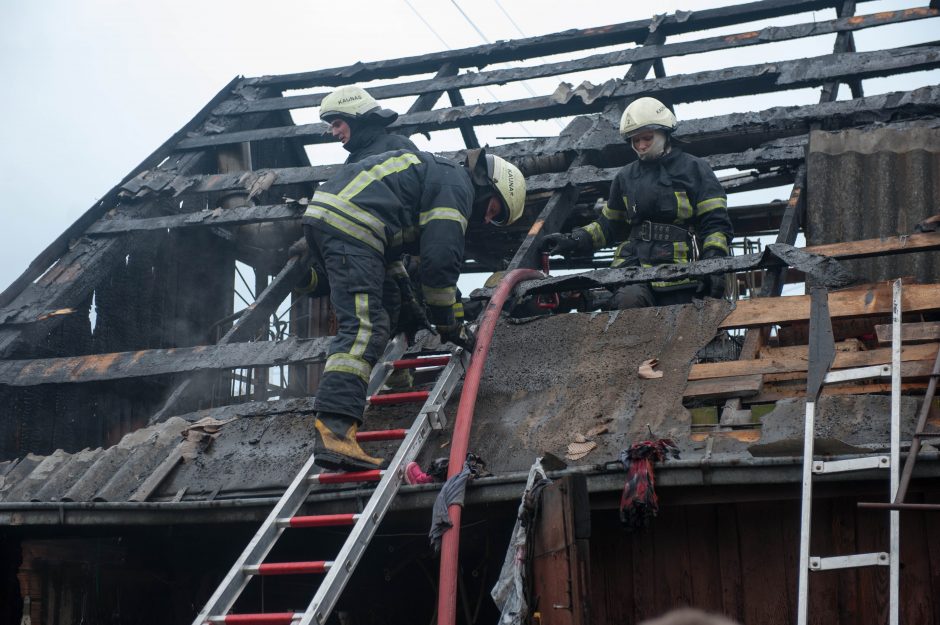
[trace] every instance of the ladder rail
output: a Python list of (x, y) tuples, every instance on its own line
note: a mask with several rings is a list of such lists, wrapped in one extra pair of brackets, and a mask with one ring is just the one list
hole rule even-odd
[[(900, 421), (902, 341), (901, 331), (902, 313), (902, 280), (898, 279), (893, 282), (892, 317), (892, 356), (891, 399), (890, 500), (894, 500), (898, 494), (900, 475)], [(900, 539), (900, 510), (890, 510), (889, 514), (890, 522), (889, 559), (889, 625), (899, 625)]]
[(299, 625), (323, 624), (329, 616), (345, 586), (355, 569), (400, 487), (403, 479), (405, 466), (415, 458), (430, 434), (431, 428), (427, 414), (420, 412), (408, 435), (393, 458), (340, 551), (334, 559), (337, 565), (329, 569), (300, 621)]
[(260, 564), (270, 551), (285, 528), (277, 523), (278, 518), (294, 515), (306, 499), (310, 489), (308, 478), (314, 467), (314, 454), (311, 454), (280, 499), (272, 509), (254, 536), (240, 555), (213, 594), (196, 617), (192, 625), (204, 625), (209, 616), (227, 614), (253, 575), (245, 572), (243, 566)]

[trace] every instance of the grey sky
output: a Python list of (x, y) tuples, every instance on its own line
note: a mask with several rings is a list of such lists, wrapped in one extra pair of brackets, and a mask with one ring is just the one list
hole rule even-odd
[[(0, 102), (0, 196), (4, 201), (4, 223), (0, 233), (0, 288), (5, 288), (45, 246), (199, 110), (233, 77), (294, 72), (441, 50), (442, 43), (408, 6), (412, 5), (452, 48), (482, 44), (481, 37), (448, 0), (347, 1), (338, 5), (300, 1), (168, 0), (159, 3), (110, 0), (5, 0), (0, 25), (0, 69), (8, 87)], [(569, 3), (528, 0), (458, 0), (460, 6), (491, 41), (521, 36), (504, 14), (501, 6), (528, 36), (650, 17), (650, 12), (703, 9), (728, 3), (698, 0), (645, 3), (587, 0)], [(834, 40), (832, 36), (807, 41), (666, 61), (667, 72), (680, 72), (828, 53)], [(816, 101), (816, 91), (804, 91), (678, 108), (680, 118)], [(857, 48), (865, 50), (929, 41), (936, 37), (936, 19), (860, 33)], [(497, 137), (556, 134), (560, 127), (552, 121), (480, 130), (481, 140), (494, 142)], [(936, 70), (889, 81), (865, 81), (866, 93), (908, 89), (939, 82)], [(467, 102), (527, 97), (531, 94), (519, 85), (467, 91)], [(895, 0), (859, 3), (859, 13), (923, 5), (927, 2)], [(440, 151), (457, 147), (458, 135), (454, 132), (418, 141), (421, 146)], [(310, 149), (314, 162), (334, 162), (345, 156), (337, 144)], [(539, 94), (551, 93), (563, 77), (533, 81), (529, 87)], [(620, 69), (579, 75), (596, 83), (623, 73)], [(803, 15), (791, 22), (831, 19), (832, 11)], [(299, 122), (315, 119), (315, 110), (295, 113)], [(402, 111), (409, 100), (390, 103)], [(721, 31), (740, 32), (742, 26)]]

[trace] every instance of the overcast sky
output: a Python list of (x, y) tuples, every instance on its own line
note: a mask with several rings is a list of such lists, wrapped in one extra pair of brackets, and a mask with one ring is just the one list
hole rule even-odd
[[(709, 0), (661, 1), (650, 3), (585, 0), (569, 3), (540, 0), (400, 0), (342, 2), (209, 0), (138, 2), (123, 0), (5, 0), (0, 25), (0, 69), (7, 85), (0, 107), (3, 150), (0, 154), (0, 196), (4, 201), (4, 222), (0, 234), (0, 288), (5, 288), (43, 248), (197, 112), (233, 77), (296, 72), (482, 44), (484, 37), (492, 41), (614, 23), (650, 17), (650, 11), (700, 10), (729, 3)], [(668, 74), (830, 53), (834, 35), (799, 42), (665, 61)], [(678, 108), (680, 119), (816, 101), (818, 92), (808, 90)], [(857, 40), (859, 50), (892, 47), (936, 39), (936, 19), (859, 33)], [(520, 98), (551, 93), (562, 77), (465, 92), (467, 102)], [(495, 142), (500, 137), (557, 134), (560, 124), (549, 121), (479, 130), (481, 140)], [(939, 83), (936, 70), (899, 79), (865, 82), (866, 94)], [(443, 150), (459, 147), (456, 131), (418, 140), (420, 147)], [(859, 3), (859, 13), (923, 5), (927, 2), (893, 0)], [(335, 162), (346, 156), (336, 145), (309, 149), (313, 162)], [(598, 82), (624, 73), (620, 68), (578, 76)], [(832, 10), (788, 19), (786, 23), (831, 19)], [(316, 110), (295, 113), (298, 123), (316, 120)], [(408, 99), (390, 103), (401, 112), (411, 103)], [(719, 31), (730, 33), (747, 30), (739, 26)], [(458, 10), (459, 6), (475, 24), (479, 33)]]

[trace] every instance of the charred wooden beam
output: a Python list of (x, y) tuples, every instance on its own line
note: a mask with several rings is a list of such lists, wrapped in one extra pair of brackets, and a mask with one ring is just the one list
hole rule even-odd
[[(665, 37), (660, 29), (651, 33), (642, 47), (588, 56), (570, 61), (543, 64), (531, 67), (493, 70), (485, 72), (463, 74), (443, 79), (437, 78), (373, 87), (368, 92), (378, 99), (393, 98), (499, 84), (522, 80), (529, 80), (622, 65), (633, 64), (625, 78), (629, 80), (643, 80), (655, 62), (667, 58), (783, 41), (835, 33), (843, 36), (855, 31), (873, 27), (934, 17), (940, 12), (925, 7), (900, 11), (881, 12), (876, 14), (780, 27), (774, 26), (757, 31), (707, 38), (688, 42), (660, 45)], [(230, 115), (279, 110), (318, 107), (327, 93), (319, 93), (265, 99), (252, 102), (237, 101), (223, 102), (215, 111), (215, 115)], [(855, 51), (836, 48), (835, 52)], [(656, 77), (662, 77), (665, 73), (659, 72)]]
[(185, 348), (147, 350), (60, 358), (0, 361), (0, 385), (22, 386), (103, 381), (199, 371), (323, 361), (326, 357), (330, 337), (315, 339), (291, 339), (275, 342), (264, 341), (226, 345), (204, 346)]
[[(701, 100), (706, 89), (710, 98), (721, 98), (818, 86), (830, 81), (869, 78), (924, 70), (940, 67), (940, 46), (927, 45), (915, 47), (856, 53), (834, 54), (811, 58), (721, 69), (633, 82), (613, 81), (591, 88), (581, 86), (576, 89), (558, 90), (552, 95), (445, 109), (403, 116), (391, 128), (409, 133), (426, 132), (458, 127), (463, 120), (478, 124), (494, 124), (599, 111), (609, 102), (644, 95), (653, 95), (675, 103)], [(261, 141), (277, 139), (294, 139), (314, 144), (328, 140), (327, 124), (317, 123), (294, 126), (218, 134), (184, 139), (176, 146), (181, 150), (198, 149), (248, 141)]]
[(230, 226), (300, 219), (305, 209), (303, 205), (296, 203), (288, 204), (249, 206), (227, 209), (204, 210), (200, 212), (149, 218), (133, 219), (120, 217), (100, 220), (91, 226), (87, 231), (88, 236), (113, 236), (130, 232), (151, 231), (195, 227)]
[[(801, 227), (805, 210), (806, 198), (805, 188), (807, 168), (804, 160), (797, 171), (795, 182), (782, 217), (777, 237), (776, 242), (790, 245), (794, 244)], [(776, 297), (781, 295), (786, 276), (786, 268), (768, 270), (760, 292), (762, 297)]]
[[(677, 130), (676, 137), (688, 145), (687, 150), (697, 155), (741, 150), (764, 142), (771, 138), (805, 134), (816, 125), (825, 130), (835, 130), (864, 123), (879, 122), (885, 123), (940, 111), (940, 86), (933, 85), (906, 92), (894, 92), (845, 101), (786, 107), (775, 107), (760, 111), (730, 114), (683, 121)], [(492, 148), (493, 153), (517, 162), (526, 158), (538, 158), (542, 155), (575, 150), (605, 150), (612, 147), (612, 141), (620, 141), (615, 121), (604, 118), (594, 118), (596, 128), (586, 134), (582, 132), (550, 138), (522, 141)]]
[[(842, 31), (837, 35), (833, 50), (835, 53), (844, 52), (855, 52), (855, 48), (854, 37), (851, 31)], [(820, 96), (820, 102), (829, 102), (834, 101), (838, 98), (839, 82), (835, 81), (824, 84)], [(854, 16), (856, 5), (855, 0), (843, 0), (839, 13), (840, 18), (847, 19)], [(859, 98), (863, 96), (861, 81), (859, 80), (850, 81), (850, 87), (854, 97)], [(923, 11), (929, 12), (932, 10), (927, 8)]]
[[(431, 110), (438, 101), (445, 91), (445, 89), (437, 89), (432, 91), (424, 92), (420, 95), (408, 110), (408, 114)], [(432, 81), (456, 75), (460, 68), (452, 63), (448, 62), (441, 66)], [(375, 97), (375, 88), (371, 88), (369, 93)]]
[[(465, 121), (458, 126), (465, 145), (468, 149), (476, 149), (480, 148), (480, 144), (471, 123)], [(458, 89), (451, 89), (447, 91), (452, 107), (462, 107), (466, 105), (462, 95)]]
[(832, 8), (833, 0), (764, 0), (756, 2), (635, 21), (595, 28), (570, 30), (558, 33), (417, 56), (365, 63), (360, 62), (347, 66), (300, 73), (260, 77), (247, 79), (248, 83), (286, 89), (296, 89), (320, 86), (334, 86), (436, 71), (443, 63), (450, 62), (460, 67), (481, 67), (492, 64), (640, 41), (652, 30), (660, 30), (668, 35), (692, 32), (805, 12)]

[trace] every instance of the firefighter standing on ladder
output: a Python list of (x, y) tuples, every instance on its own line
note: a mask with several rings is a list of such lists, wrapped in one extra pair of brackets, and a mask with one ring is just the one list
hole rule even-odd
[(367, 470), (379, 467), (383, 460), (367, 455), (355, 440), (366, 402), (366, 389), (371, 370), (390, 338), (389, 317), (383, 306), (383, 283), (388, 265), (408, 251), (421, 256), (421, 285), (429, 316), (444, 341), (459, 340), (461, 327), (454, 319), (455, 293), (463, 256), (465, 229), (471, 220), (502, 226), (511, 224), (522, 215), (525, 199), (525, 181), (520, 171), (506, 160), (471, 149), (464, 167), (422, 151), (399, 151), (383, 153), (343, 167), (333, 178), (322, 184), (313, 196), (303, 218), (305, 238), (316, 265), (324, 269), (330, 284), (330, 296), (340, 329), (333, 340), (315, 401), (317, 442), (314, 462), (324, 468), (335, 470)]
[[(685, 264), (693, 259), (694, 236), (699, 238), (702, 259), (727, 256), (733, 234), (724, 190), (705, 161), (682, 151), (672, 144), (671, 135), (677, 125), (676, 117), (663, 103), (653, 98), (646, 97), (635, 100), (627, 107), (621, 119), (620, 132), (630, 142), (639, 159), (622, 168), (612, 182), (608, 203), (595, 221), (568, 234), (552, 234), (545, 237), (542, 248), (553, 254), (584, 255), (622, 240), (616, 251), (611, 267), (641, 266), (646, 267), (663, 264)], [(688, 303), (695, 297), (724, 297), (725, 276), (708, 276), (701, 281), (693, 279), (625, 285), (615, 293), (612, 307), (620, 309)]]

